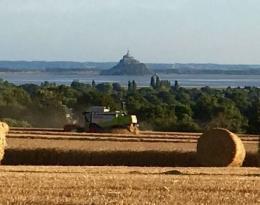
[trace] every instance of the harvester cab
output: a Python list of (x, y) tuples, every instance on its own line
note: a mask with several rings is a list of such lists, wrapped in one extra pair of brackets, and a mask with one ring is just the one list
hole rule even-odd
[(92, 106), (85, 112), (83, 112), (84, 117), (85, 121), (85, 130), (89, 132), (113, 132), (124, 133), (129, 132), (137, 134), (138, 130), (138, 126), (137, 117), (134, 115), (127, 115), (126, 111), (122, 110), (123, 111), (110, 111), (110, 109), (102, 106)]

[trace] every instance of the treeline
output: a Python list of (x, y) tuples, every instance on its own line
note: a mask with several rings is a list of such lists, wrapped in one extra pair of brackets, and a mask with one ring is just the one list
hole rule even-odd
[(151, 81), (151, 86), (139, 88), (137, 84), (133, 81), (128, 83), (128, 87), (126, 88), (117, 83), (106, 83), (96, 84), (94, 80), (91, 84), (85, 84), (77, 81), (73, 81), (70, 86), (62, 85), (57, 85), (54, 83), (45, 82), (40, 85), (29, 84), (19, 85), (15, 85), (2, 80), (0, 82), (0, 119), (5, 121), (14, 126), (53, 127), (61, 127), (68, 122), (68, 116), (73, 115), (73, 118), (78, 120), (82, 119), (81, 113), (86, 110), (89, 106), (96, 105), (108, 106), (113, 110), (121, 110), (121, 101), (125, 101), (126, 107), (129, 114), (136, 114), (139, 120), (141, 129), (146, 129), (164, 131), (201, 131), (213, 127), (222, 127), (227, 128), (235, 132), (248, 133), (260, 133), (260, 89), (255, 87), (214, 89), (208, 87), (187, 89), (180, 87), (177, 80), (173, 86), (167, 81), (161, 81), (156, 75)]

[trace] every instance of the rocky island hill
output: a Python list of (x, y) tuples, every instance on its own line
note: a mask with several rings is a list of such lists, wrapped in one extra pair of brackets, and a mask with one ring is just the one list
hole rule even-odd
[(145, 64), (140, 62), (130, 55), (129, 50), (126, 55), (124, 55), (122, 59), (119, 62), (119, 63), (110, 69), (106, 70), (101, 71), (101, 75), (147, 75), (152, 74), (152, 71), (149, 70)]

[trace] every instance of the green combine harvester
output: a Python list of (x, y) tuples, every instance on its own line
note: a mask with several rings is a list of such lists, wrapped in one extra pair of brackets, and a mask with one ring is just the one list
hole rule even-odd
[(112, 133), (125, 133), (125, 134), (129, 133), (138, 134), (139, 132), (137, 119), (136, 115), (128, 115), (126, 112), (122, 111), (117, 111), (111, 112), (110, 109), (102, 106), (92, 106), (85, 112), (83, 112), (84, 119), (85, 123), (84, 126), (80, 126), (76, 124), (69, 124), (64, 126), (64, 131), (80, 131), (94, 133), (101, 133), (105, 132)]

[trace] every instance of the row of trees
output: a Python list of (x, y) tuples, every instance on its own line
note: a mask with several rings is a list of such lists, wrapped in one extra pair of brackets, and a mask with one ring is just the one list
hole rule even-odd
[(90, 106), (95, 105), (109, 106), (113, 110), (120, 110), (122, 99), (126, 104), (126, 108), (129, 114), (136, 114), (139, 120), (142, 129), (149, 129), (165, 131), (201, 131), (213, 127), (225, 127), (235, 132), (260, 133), (260, 89), (255, 87), (237, 88), (213, 89), (208, 87), (187, 89), (179, 86), (177, 82), (172, 86), (165, 82), (157, 86), (144, 87), (138, 88), (135, 82), (129, 82), (128, 87), (123, 87), (117, 83), (105, 83), (97, 84), (93, 81), (90, 85), (74, 81), (68, 86), (45, 82), (40, 85), (26, 84), (18, 86), (2, 80), (0, 82), (0, 119), (4, 120), (15, 126), (56, 127), (62, 127), (67, 121), (66, 115), (72, 111), (76, 119), (81, 119), (81, 113)]

